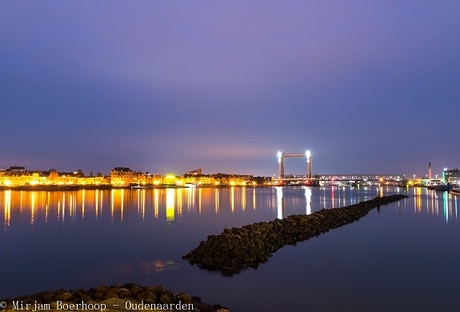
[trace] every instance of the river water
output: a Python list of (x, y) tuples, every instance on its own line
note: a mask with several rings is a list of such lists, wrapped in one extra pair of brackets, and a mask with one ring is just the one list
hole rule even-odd
[[(299, 188), (210, 188), (123, 190), (85, 190), (64, 192), (0, 191), (0, 298), (12, 297), (61, 288), (76, 289), (131, 282), (146, 286), (157, 284), (174, 291), (200, 296), (204, 302), (221, 304), (236, 311), (458, 311), (460, 304), (460, 228), (459, 211), (460, 197), (420, 188), (378, 187), (333, 187)], [(358, 222), (347, 225), (296, 245), (282, 248), (256, 270), (250, 269), (230, 277), (199, 269), (180, 258), (195, 247), (210, 234), (219, 234), (225, 228), (238, 227), (260, 221), (269, 221), (295, 214), (309, 214), (323, 208), (333, 209), (371, 199), (378, 195), (389, 195), (396, 193), (408, 194), (409, 198), (372, 211)]]

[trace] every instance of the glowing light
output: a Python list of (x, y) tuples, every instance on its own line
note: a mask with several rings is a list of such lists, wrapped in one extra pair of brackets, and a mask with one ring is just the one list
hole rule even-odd
[(235, 190), (233, 186), (231, 189), (230, 203), (231, 207), (232, 214), (235, 210)]
[(159, 191), (160, 190), (156, 189), (154, 191), (154, 210), (155, 218), (157, 219), (159, 216)]
[(13, 183), (9, 180), (5, 180), (4, 183), (5, 186), (11, 186), (12, 184)]
[(219, 212), (220, 202), (219, 197), (219, 193), (218, 189), (215, 189), (215, 213), (217, 214)]
[(5, 192), (4, 205), (4, 224), (5, 228), (8, 228), (10, 226), (11, 214), (11, 190)]
[(281, 187), (276, 187), (276, 195), (277, 213), (277, 218), (279, 219), (283, 219), (283, 188)]
[(309, 187), (305, 188), (305, 192), (306, 206), (306, 215), (312, 214), (311, 213), (311, 204), (312, 192), (311, 188), (307, 188)]
[(169, 221), (173, 221), (175, 217), (175, 193), (174, 189), (169, 189), (169, 187), (166, 191), (166, 220)]
[(309, 162), (311, 157), (311, 153), (310, 150), (307, 150), (306, 153), (306, 157), (308, 162)]
[(172, 174), (167, 174), (164, 178), (162, 182), (164, 184), (168, 185), (172, 185), (176, 183), (176, 176)]

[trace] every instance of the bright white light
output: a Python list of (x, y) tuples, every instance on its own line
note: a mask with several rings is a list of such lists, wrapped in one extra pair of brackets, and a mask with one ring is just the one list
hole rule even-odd
[(311, 153), (310, 150), (307, 150), (305, 154), (306, 154), (307, 161), (309, 162), (311, 157)]
[(311, 188), (307, 187), (305, 189), (306, 207), (306, 215), (312, 214), (311, 213), (311, 202), (312, 192)]
[(276, 187), (276, 194), (277, 212), (277, 219), (283, 219), (283, 188), (281, 187)]

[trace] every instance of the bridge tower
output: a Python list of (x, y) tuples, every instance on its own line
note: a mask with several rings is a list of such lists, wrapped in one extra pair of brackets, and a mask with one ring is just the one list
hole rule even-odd
[(283, 153), (279, 150), (277, 154), (278, 160), (278, 177), (280, 180), (284, 178), (284, 173), (285, 161)]
[(307, 176), (308, 180), (311, 180), (312, 176), (312, 158), (310, 150), (308, 150), (306, 151), (307, 167)]
[(278, 150), (277, 154), (278, 162), (278, 179), (282, 181), (285, 177), (285, 158), (288, 157), (306, 157), (307, 167), (306, 178), (310, 181), (312, 177), (312, 158), (311, 153), (308, 149), (304, 154), (296, 153), (284, 153), (279, 150)]

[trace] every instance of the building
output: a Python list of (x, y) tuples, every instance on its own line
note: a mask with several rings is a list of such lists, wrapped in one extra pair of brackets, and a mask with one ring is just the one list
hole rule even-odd
[(178, 176), (170, 174), (164, 176), (155, 174), (136, 172), (127, 167), (116, 167), (112, 169), (109, 176), (103, 176), (102, 174), (85, 176), (82, 170), (67, 172), (59, 172), (55, 169), (43, 170), (31, 170), (18, 166), (14, 166), (7, 169), (0, 169), (0, 188), (16, 188), (43, 187), (47, 188), (80, 186), (89, 188), (108, 187), (124, 188), (136, 185), (140, 185), (148, 187), (153, 187), (158, 186), (162, 187), (215, 186), (246, 186), (271, 185), (271, 177), (257, 177), (255, 178), (251, 175), (218, 173), (216, 174), (203, 174), (201, 168), (196, 169), (188, 172), (183, 176)]
[(460, 170), (457, 168), (453, 169), (445, 169), (443, 172), (443, 177), (445, 181), (445, 182), (449, 183), (453, 185), (459, 185), (460, 183)]
[(138, 183), (137, 179), (137, 175), (129, 168), (125, 167), (115, 167), (115, 168), (111, 170), (110, 177), (110, 182), (112, 186), (120, 187), (127, 186), (128, 186), (133, 183)]

